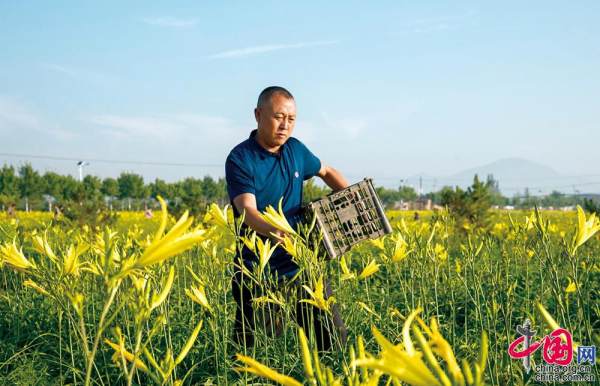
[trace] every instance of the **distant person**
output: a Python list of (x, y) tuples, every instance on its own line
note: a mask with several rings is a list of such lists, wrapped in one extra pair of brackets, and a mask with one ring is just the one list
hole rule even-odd
[[(234, 147), (227, 158), (225, 167), (228, 193), (236, 218), (245, 212), (243, 232), (249, 227), (257, 233), (259, 237), (277, 239), (270, 234), (275, 234), (283, 238), (285, 235), (262, 219), (260, 215), (269, 205), (276, 207), (283, 196), (283, 212), (291, 226), (295, 227), (299, 221), (302, 199), (303, 182), (318, 175), (334, 192), (348, 187), (348, 183), (341, 173), (329, 166), (322, 165), (320, 160), (301, 142), (292, 136), (296, 120), (296, 104), (291, 92), (281, 87), (273, 86), (265, 89), (260, 93), (254, 113), (258, 128), (250, 133), (249, 138)], [(254, 324), (252, 298), (256, 296), (245, 283), (249, 281), (239, 268), (243, 264), (250, 269), (257, 263), (258, 257), (244, 245), (241, 255), (236, 256), (237, 266), (232, 283), (232, 292), (237, 304), (234, 332), (234, 339), (238, 344), (253, 345)], [(313, 320), (319, 350), (330, 350), (332, 343), (330, 320), (327, 315), (307, 303), (297, 303), (296, 319), (301, 326), (308, 330), (310, 320)], [(288, 253), (282, 247), (277, 247), (269, 262), (270, 273), (280, 281), (290, 279), (298, 273), (299, 268)], [(345, 340), (345, 327), (338, 310), (334, 306), (333, 313), (333, 322), (343, 340)], [(331, 291), (328, 285), (327, 296), (331, 296)], [(311, 286), (313, 283), (302, 283)]]
[(420, 219), (420, 216), (418, 212), (416, 210), (414, 213), (414, 220), (417, 221)]
[(15, 217), (16, 215), (16, 207), (14, 203), (10, 203), (7, 208), (7, 213), (8, 217)]

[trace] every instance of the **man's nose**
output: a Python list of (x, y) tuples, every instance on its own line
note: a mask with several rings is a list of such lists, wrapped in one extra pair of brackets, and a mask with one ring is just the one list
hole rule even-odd
[(289, 123), (288, 119), (284, 119), (281, 121), (280, 128), (286, 130), (287, 130), (289, 125)]

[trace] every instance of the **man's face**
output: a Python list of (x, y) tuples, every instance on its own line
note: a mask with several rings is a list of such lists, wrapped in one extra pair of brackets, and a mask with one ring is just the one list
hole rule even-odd
[(296, 110), (295, 101), (280, 94), (274, 94), (269, 102), (259, 108), (255, 109), (255, 116), (258, 126), (258, 134), (263, 142), (269, 147), (277, 147), (283, 145), (292, 134), (295, 125), (296, 115)]

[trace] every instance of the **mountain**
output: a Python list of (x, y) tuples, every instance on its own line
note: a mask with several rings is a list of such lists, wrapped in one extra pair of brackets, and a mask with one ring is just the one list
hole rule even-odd
[(463, 179), (472, 181), (474, 175), (477, 174), (481, 179), (485, 179), (487, 175), (492, 174), (496, 180), (507, 182), (518, 182), (526, 184), (536, 180), (542, 180), (547, 181), (553, 179), (561, 178), (561, 175), (553, 169), (547, 166), (524, 159), (516, 158), (503, 159), (484, 165), (464, 170), (449, 177), (449, 178), (459, 180)]
[(566, 193), (592, 192), (597, 191), (600, 184), (596, 184), (586, 177), (568, 176), (562, 175), (550, 167), (529, 160), (518, 158), (507, 158), (495, 161), (491, 163), (467, 169), (446, 177), (438, 178), (437, 185), (445, 185), (466, 187), (471, 184), (476, 173), (482, 181), (489, 175), (493, 175), (494, 179), (499, 181), (500, 189), (504, 195), (511, 196), (515, 194), (522, 194), (527, 188), (532, 195), (547, 194), (554, 190)]

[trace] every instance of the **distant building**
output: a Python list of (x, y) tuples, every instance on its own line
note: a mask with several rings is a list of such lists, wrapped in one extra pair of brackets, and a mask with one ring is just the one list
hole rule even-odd
[(417, 210), (433, 210), (432, 200), (424, 197), (413, 201), (403, 201), (403, 200), (395, 202), (392, 209), (399, 210), (404, 210), (408, 211)]

